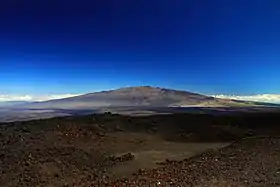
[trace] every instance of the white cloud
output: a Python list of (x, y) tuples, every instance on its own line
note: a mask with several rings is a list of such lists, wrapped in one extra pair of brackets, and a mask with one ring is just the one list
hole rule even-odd
[(48, 95), (36, 96), (38, 97), (34, 96), (34, 100), (39, 101), (43, 101), (50, 100), (59, 99), (72, 97), (80, 95), (81, 94), (57, 94), (53, 95)]
[(80, 94), (63, 94), (45, 95), (16, 95), (0, 94), (0, 102), (15, 101), (44, 101), (48, 100), (59, 99), (71, 97), (77, 96)]
[(257, 95), (245, 95), (241, 96), (235, 95), (213, 95), (213, 97), (215, 97), (225, 99), (233, 99), (237, 100), (254, 101), (261, 102), (276, 103), (280, 103), (280, 94), (259, 94)]

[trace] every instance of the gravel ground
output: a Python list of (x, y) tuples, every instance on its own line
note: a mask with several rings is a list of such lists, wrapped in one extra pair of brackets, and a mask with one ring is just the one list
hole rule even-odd
[[(160, 143), (156, 144), (152, 138), (142, 142), (143, 134), (134, 135), (130, 137), (127, 131), (120, 129), (121, 133), (117, 136), (114, 126), (109, 129), (111, 121), (118, 126), (121, 122), (110, 116), (103, 122), (90, 116), (79, 121), (75, 119), (63, 119), (43, 120), (10, 124), (0, 126), (0, 187), (44, 187), (71, 187), (122, 186), (161, 186), (190, 187), (195, 186), (199, 187), (206, 186), (232, 186), (269, 187), (280, 186), (280, 138), (257, 137), (240, 140), (220, 149), (211, 150), (190, 158), (179, 161), (166, 160), (153, 169), (141, 169), (132, 175), (119, 179), (112, 177), (108, 174), (112, 167), (131, 162), (139, 156), (133, 153), (133, 149), (137, 150), (146, 144), (153, 147), (159, 147)], [(202, 136), (204, 141), (208, 140), (205, 136), (216, 132), (216, 127), (209, 126), (207, 122), (207, 126), (192, 125), (190, 131), (198, 133), (198, 141)], [(272, 134), (280, 131), (267, 126), (260, 126), (265, 128)], [(139, 127), (140, 123), (146, 128), (144, 120), (138, 123), (132, 123), (130, 127)], [(225, 131), (219, 131), (225, 136), (230, 136), (222, 132), (236, 132), (235, 128), (229, 128)], [(122, 149), (121, 153), (128, 151), (128, 154), (113, 154)], [(171, 118), (169, 123), (180, 124)], [(147, 123), (151, 124), (151, 119), (147, 119)], [(148, 134), (154, 137), (155, 133)], [(186, 142), (180, 142), (183, 144), (187, 146)], [(161, 138), (162, 142), (167, 141)], [(265, 131), (260, 128), (260, 132)], [(164, 159), (168, 157), (163, 155)]]
[[(159, 157), (158, 160), (163, 160), (171, 157), (167, 154), (173, 154), (172, 158), (178, 158), (182, 159), (201, 151), (205, 150), (209, 147), (214, 147), (224, 145), (191, 143), (167, 142), (157, 137), (141, 133), (104, 133), (94, 126), (69, 124), (49, 124), (45, 126), (40, 126), (34, 125), (20, 126), (1, 126), (0, 135), (0, 186), (10, 187), (21, 186), (19, 187), (38, 186), (58, 187), (75, 186), (104, 186), (117, 178), (112, 175), (112, 170), (118, 173), (124, 173), (116, 169), (128, 164), (131, 168), (129, 173), (137, 171), (137, 169), (146, 167), (148, 163), (156, 162), (150, 168), (157, 167), (155, 156)], [(146, 157), (141, 158), (133, 152), (156, 149), (159, 149), (164, 155), (156, 155), (151, 151), (149, 152), (150, 158)], [(140, 167), (135, 167), (132, 163), (140, 159), (142, 163)], [(179, 153), (178, 149), (189, 151), (180, 157)], [(115, 154), (120, 150), (123, 154)], [(133, 153), (123, 153), (130, 150)]]
[(1, 127), (0, 136), (0, 186), (6, 187), (13, 186), (27, 187), (32, 186), (73, 186), (84, 180), (88, 181), (95, 180), (104, 174), (104, 166), (108, 164), (113, 164), (114, 160), (100, 148), (100, 141), (102, 141), (103, 135), (93, 129), (70, 124), (64, 125), (55, 125), (49, 124), (43, 128), (36, 125), (22, 126), (6, 126)]
[(250, 186), (255, 187), (262, 186), (280, 186), (280, 139), (276, 138), (250, 138), (234, 143), (229, 146), (216, 151), (210, 151), (195, 157), (181, 161), (169, 161), (162, 163), (162, 167), (150, 170), (140, 170), (139, 172), (135, 173), (133, 177), (128, 179), (122, 179), (106, 184), (99, 184), (99, 186), (174, 186), (179, 187), (198, 186)]

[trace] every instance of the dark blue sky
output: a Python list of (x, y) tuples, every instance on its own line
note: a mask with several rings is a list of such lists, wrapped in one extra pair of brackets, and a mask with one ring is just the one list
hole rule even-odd
[(0, 2), (0, 93), (30, 94), (61, 93), (80, 93), (125, 86), (142, 85), (150, 85), (182, 89), (210, 94), (245, 94), (268, 93), (280, 93), (280, 0), (128, 0), (10, 0)]

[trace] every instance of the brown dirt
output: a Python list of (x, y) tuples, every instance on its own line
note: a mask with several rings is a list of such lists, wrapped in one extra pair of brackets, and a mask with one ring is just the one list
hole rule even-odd
[(246, 139), (219, 150), (206, 152), (198, 156), (180, 161), (171, 161), (163, 163), (163, 166), (159, 168), (150, 170), (141, 170), (132, 177), (128, 179), (119, 180), (111, 183), (107, 186), (187, 186), (243, 186), (262, 187), (266, 186), (271, 187), (280, 185), (280, 138), (252, 138), (250, 139)]
[(109, 152), (116, 155), (122, 155), (128, 152), (132, 153), (136, 159), (116, 165), (109, 169), (108, 170), (108, 174), (112, 177), (120, 177), (129, 176), (140, 169), (149, 169), (159, 167), (159, 162), (163, 162), (167, 159), (172, 160), (180, 160), (191, 157), (195, 155), (203, 152), (210, 149), (215, 149), (220, 148), (228, 144), (226, 143), (192, 143), (172, 142), (164, 140), (160, 137), (155, 135), (151, 135), (143, 133), (129, 133), (120, 132), (111, 134), (109, 138), (104, 142), (104, 144)]
[[(159, 136), (145, 133), (119, 132), (111, 132), (105, 133), (94, 125), (85, 125), (72, 123), (66, 124), (62, 124), (34, 125), (30, 125), (22, 126), (20, 125), (1, 127), (0, 146), (0, 186), (10, 187), (17, 186), (89, 186), (94, 181), (108, 181), (125, 176), (130, 176), (141, 168), (149, 168), (158, 167), (157, 163), (165, 161), (165, 159), (173, 159), (178, 160), (189, 157), (202, 152), (208, 149), (222, 146), (224, 143), (191, 143), (169, 142), (163, 139)], [(133, 159), (127, 158), (125, 153), (132, 153)]]
[[(109, 115), (102, 116), (92, 115), (79, 118), (59, 118), (55, 119), (13, 123), (0, 125), (0, 186), (10, 187), (21, 186), (19, 187), (36, 186), (60, 187), (73, 186), (81, 187), (98, 186), (180, 186), (184, 187), (193, 186), (280, 186), (280, 138), (253, 138), (235, 142), (229, 146), (225, 140), (231, 141), (247, 135), (272, 134), (279, 134), (279, 120), (277, 116), (266, 116), (259, 118), (251, 117), (246, 121), (243, 116), (237, 119), (218, 117), (218, 120), (211, 116), (194, 116), (182, 115), (158, 116), (143, 118), (134, 118)], [(252, 121), (256, 122), (253, 126)]]

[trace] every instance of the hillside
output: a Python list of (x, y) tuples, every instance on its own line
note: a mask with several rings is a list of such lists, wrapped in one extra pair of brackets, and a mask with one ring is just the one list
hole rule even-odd
[(49, 101), (33, 103), (21, 106), (26, 108), (43, 109), (50, 108), (54, 109), (56, 108), (63, 109), (93, 109), (105, 107), (167, 107), (202, 106), (213, 107), (226, 106), (253, 106), (250, 104), (229, 100), (215, 98), (199, 94), (186, 91), (173, 90), (169, 89), (155, 87), (145, 86), (139, 87), (130, 87), (122, 88), (114, 90), (91, 93), (74, 97)]

